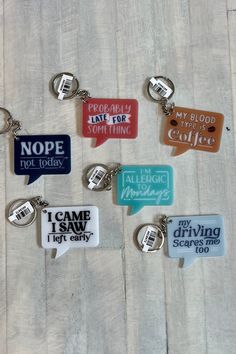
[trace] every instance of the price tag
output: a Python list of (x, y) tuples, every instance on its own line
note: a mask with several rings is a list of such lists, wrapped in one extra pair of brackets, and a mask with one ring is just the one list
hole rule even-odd
[(145, 233), (142, 242), (142, 246), (143, 244), (142, 250), (143, 252), (147, 252), (151, 249), (152, 249), (155, 243), (157, 236), (157, 231), (154, 227), (150, 226), (148, 226)]
[(13, 211), (12, 215), (9, 216), (8, 219), (11, 222), (18, 220), (18, 221), (33, 213), (34, 211), (34, 210), (30, 202), (28, 200), (27, 202), (21, 205)]
[(99, 185), (104, 178), (107, 172), (107, 170), (101, 166), (96, 166), (96, 167), (93, 172), (89, 179), (89, 181), (88, 188), (92, 190), (95, 186), (99, 186)]
[(173, 92), (173, 90), (161, 80), (159, 79), (155, 79), (154, 77), (150, 79), (150, 81), (152, 85), (152, 89), (157, 93), (164, 98), (168, 98)]
[(59, 93), (58, 98), (59, 100), (63, 100), (65, 95), (69, 94), (71, 90), (72, 86), (73, 78), (74, 77), (69, 75), (63, 74), (61, 78), (57, 92)]

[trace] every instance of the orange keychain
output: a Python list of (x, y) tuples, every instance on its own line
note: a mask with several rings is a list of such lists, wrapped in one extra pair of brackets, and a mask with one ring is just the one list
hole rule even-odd
[(174, 103), (170, 103), (169, 100), (173, 95), (175, 90), (173, 82), (168, 78), (160, 76), (150, 78), (147, 91), (151, 99), (161, 104), (163, 112), (166, 116), (164, 131), (164, 144), (176, 147), (173, 155), (177, 156), (191, 149), (196, 150), (201, 150), (211, 152), (215, 152), (219, 151), (223, 127), (224, 119), (223, 114), (208, 111), (198, 110), (190, 108), (180, 107), (176, 107)]

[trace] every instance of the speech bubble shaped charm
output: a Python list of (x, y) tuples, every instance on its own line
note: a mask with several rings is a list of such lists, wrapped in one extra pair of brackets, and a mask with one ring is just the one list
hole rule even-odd
[(71, 146), (70, 137), (67, 135), (19, 135), (14, 141), (14, 169), (16, 175), (29, 175), (28, 185), (32, 183), (42, 175), (46, 175), (69, 174), (71, 170)]
[(176, 156), (182, 154), (191, 149), (212, 152), (216, 152), (219, 150), (220, 146), (224, 120), (223, 114), (181, 107), (174, 107), (172, 113), (165, 118), (164, 143), (176, 147), (174, 154)]
[(101, 98), (91, 98), (89, 91), (80, 88), (79, 82), (75, 75), (68, 72), (63, 72), (56, 75), (51, 82), (52, 91), (59, 101), (70, 99), (77, 97), (83, 102), (83, 108), (82, 131), (84, 137), (96, 138), (95, 148), (101, 145), (109, 139), (135, 139), (138, 134), (138, 101), (134, 99), (123, 99)]
[(42, 247), (46, 249), (57, 249), (56, 258), (58, 258), (71, 248), (96, 247), (99, 243), (99, 217), (98, 208), (95, 206), (70, 206), (68, 207), (48, 207), (43, 209), (41, 213), (41, 237)]
[(123, 165), (121, 171), (118, 175), (117, 189), (118, 201), (118, 205), (126, 205), (130, 207), (130, 214), (132, 215), (138, 212), (145, 206), (168, 206), (173, 204), (174, 194), (174, 188), (173, 167), (166, 165), (127, 165)]
[(119, 99), (89, 98), (86, 103), (83, 104), (83, 136), (88, 137), (95, 138), (96, 142), (95, 146), (97, 147), (104, 143), (107, 139), (136, 139), (138, 132), (138, 102), (134, 99)]
[(222, 216), (218, 215), (205, 215), (203, 216), (189, 216), (171, 217), (167, 218), (167, 229), (168, 253), (171, 258), (183, 258), (184, 262), (182, 267), (189, 267), (197, 257), (210, 257), (223, 256), (225, 253), (224, 226), (224, 221)]
[(224, 121), (224, 117), (221, 113), (192, 109), (193, 108), (176, 107), (174, 102), (170, 103), (170, 98), (174, 95), (175, 89), (173, 82), (169, 78), (161, 76), (157, 76), (150, 79), (147, 86), (147, 92), (149, 97), (154, 101), (160, 104), (165, 117), (164, 144), (176, 147), (176, 149), (173, 155), (177, 156), (191, 149), (212, 152), (218, 152), (220, 145)]
[(164, 244), (164, 240), (167, 239), (168, 245), (168, 255), (172, 258), (179, 258), (183, 259), (182, 267), (186, 268), (190, 266), (197, 257), (211, 257), (224, 256), (226, 251), (224, 225), (224, 221), (222, 215), (199, 215), (197, 216), (175, 216), (169, 217), (165, 216), (161, 217), (159, 224), (143, 224), (135, 231), (135, 243), (139, 250), (146, 253), (152, 253), (156, 252), (162, 248)]

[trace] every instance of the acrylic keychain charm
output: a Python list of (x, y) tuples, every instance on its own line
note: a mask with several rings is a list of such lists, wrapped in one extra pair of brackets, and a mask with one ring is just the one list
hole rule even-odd
[(48, 202), (43, 201), (41, 197), (36, 197), (28, 200), (26, 199), (20, 199), (13, 202), (10, 206), (8, 212), (8, 220), (12, 225), (23, 228), (22, 227), (30, 226), (36, 220), (39, 208), (41, 212), (41, 239), (42, 247), (46, 249), (56, 249), (56, 258), (62, 255), (71, 248), (96, 247), (99, 243), (99, 217), (98, 208), (95, 206), (75, 206), (49, 207)]
[(91, 98), (89, 92), (86, 90), (80, 90), (78, 79), (71, 73), (64, 72), (56, 75), (52, 82), (52, 91), (59, 100), (64, 100), (76, 97), (80, 98), (83, 102), (83, 119), (82, 128), (83, 136), (86, 137), (95, 138), (96, 142), (95, 147), (99, 146), (109, 139), (136, 139), (138, 132), (138, 102), (134, 99), (123, 99), (101, 98)]
[(199, 215), (197, 216), (173, 216), (169, 217), (163, 216), (159, 224), (145, 224), (140, 226), (137, 231), (135, 237), (137, 245), (142, 252), (155, 252), (159, 250), (163, 247), (166, 238), (167, 238), (168, 248), (168, 255), (172, 258), (183, 258), (183, 267), (185, 268), (191, 265), (196, 258), (201, 257), (213, 257), (225, 255), (224, 222), (222, 215)]
[(85, 179), (87, 187), (91, 190), (97, 191), (110, 190), (112, 187), (112, 178), (117, 175), (117, 201), (119, 205), (126, 205), (130, 207), (130, 215), (134, 214), (141, 210), (145, 206), (167, 206), (173, 204), (174, 196), (174, 180), (172, 167), (167, 165), (117, 165), (109, 167), (102, 164), (92, 164), (87, 170), (85, 174)]
[(173, 96), (175, 89), (173, 82), (168, 78), (161, 76), (151, 77), (148, 84), (147, 91), (150, 98), (156, 102), (160, 103), (164, 114), (165, 114), (164, 141), (165, 144), (176, 147), (174, 154), (176, 156), (181, 154), (191, 149), (211, 152), (215, 152), (219, 151), (224, 121), (224, 117), (221, 113), (192, 109), (193, 108), (178, 107), (172, 102), (171, 104), (169, 99)]
[(4, 112), (8, 116), (6, 127), (0, 133), (2, 134), (12, 130), (14, 141), (14, 171), (16, 175), (29, 175), (28, 184), (32, 183), (42, 175), (46, 175), (69, 174), (71, 170), (71, 141), (69, 136), (64, 134), (62, 135), (18, 135), (17, 133), (22, 127), (20, 122), (13, 119), (9, 111), (4, 108), (0, 107), (0, 110)]

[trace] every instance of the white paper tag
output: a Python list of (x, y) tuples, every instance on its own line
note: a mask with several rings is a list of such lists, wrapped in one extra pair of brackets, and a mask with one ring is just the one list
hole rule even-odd
[(27, 201), (14, 210), (13, 210), (12, 214), (8, 217), (8, 220), (11, 222), (17, 220), (19, 221), (20, 220), (33, 213), (34, 211), (34, 209), (29, 201)]
[(173, 90), (166, 84), (161, 80), (159, 79), (155, 79), (154, 77), (150, 79), (151, 84), (153, 85), (152, 89), (158, 93), (161, 96), (165, 98), (168, 98), (173, 92)]
[(143, 238), (142, 241), (142, 246), (143, 244), (142, 251), (144, 252), (148, 252), (150, 248), (151, 249), (152, 249), (156, 240), (157, 236), (157, 229), (151, 226), (148, 226), (145, 233)]
[(107, 170), (101, 166), (96, 166), (89, 179), (89, 181), (88, 188), (92, 190), (94, 187), (99, 185), (104, 178), (107, 172)]
[(48, 207), (43, 209), (41, 213), (41, 237), (42, 247), (46, 249), (57, 248), (56, 258), (64, 254), (70, 248), (95, 247), (99, 244), (99, 217), (98, 208), (95, 206), (70, 206), (68, 207)]
[(59, 100), (63, 100), (64, 96), (69, 93), (72, 87), (73, 78), (74, 77), (69, 75), (63, 74), (61, 78), (57, 92), (59, 93), (58, 98)]

